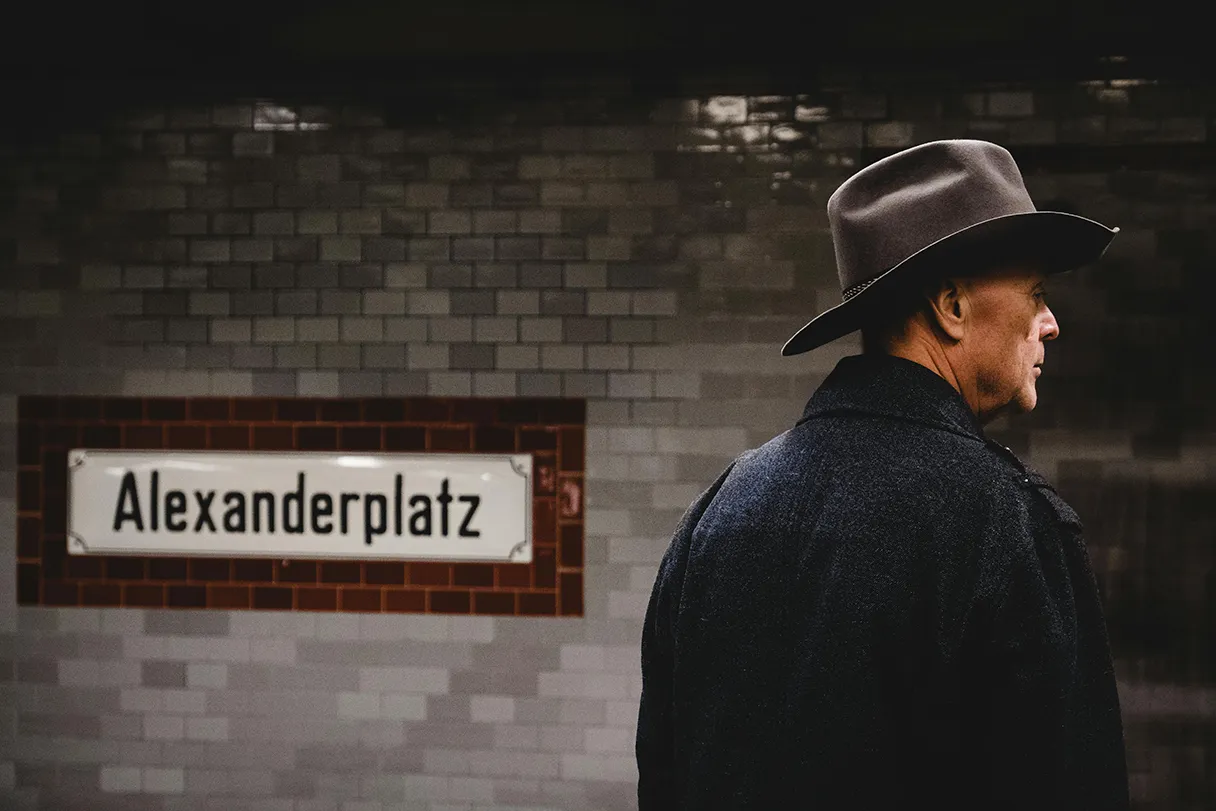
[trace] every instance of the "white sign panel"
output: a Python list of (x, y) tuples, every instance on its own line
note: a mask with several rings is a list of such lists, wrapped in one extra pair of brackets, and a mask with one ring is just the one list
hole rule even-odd
[(532, 461), (530, 454), (385, 454), (137, 451), (76, 450), (68, 454), (68, 547), (72, 554), (129, 554), (244, 557), (469, 560), (527, 563), (531, 561)]

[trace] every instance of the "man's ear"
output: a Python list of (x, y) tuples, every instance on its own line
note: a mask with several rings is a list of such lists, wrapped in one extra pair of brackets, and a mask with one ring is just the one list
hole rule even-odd
[(955, 341), (961, 341), (965, 333), (965, 326), (969, 311), (969, 302), (961, 285), (958, 280), (949, 278), (942, 281), (929, 295), (930, 314), (937, 328)]

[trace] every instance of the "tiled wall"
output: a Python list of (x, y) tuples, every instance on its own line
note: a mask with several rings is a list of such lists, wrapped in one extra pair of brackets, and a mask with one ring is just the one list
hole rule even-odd
[[(17, 600), (20, 605), (395, 612), (535, 616), (579, 616), (583, 608), (583, 487), (585, 402), (553, 398), (285, 398), (55, 397), (35, 396), (18, 398)], [(329, 560), (202, 556), (69, 555), (66, 531), (68, 453), (78, 449), (428, 453), (526, 453), (532, 456), (531, 563), (516, 563)]]
[(280, 397), (586, 397), (585, 607), (580, 619), (16, 607), (16, 577), (1, 577), (0, 791), (12, 808), (233, 809), (627, 809), (633, 806), (639, 624), (657, 563), (681, 511), (735, 454), (789, 426), (835, 359), (858, 349), (854, 336), (799, 359), (779, 358), (780, 343), (809, 316), (839, 300), (823, 205), (844, 177), (877, 156), (929, 137), (975, 135), (1007, 144), (1021, 160), (1039, 204), (1094, 216), (1124, 229), (1103, 266), (1059, 279), (1051, 298), (1063, 333), (1050, 349), (1036, 413), (991, 430), (1055, 480), (1085, 518), (1115, 641), (1138, 809), (1205, 809), (1216, 799), (1216, 592), (1211, 345), (1207, 273), (1214, 255), (1210, 125), (1216, 106), (1207, 92), (1140, 81), (989, 85), (958, 77), (838, 78), (785, 94), (788, 83), (711, 81), (656, 97), (613, 81), (520, 96), (455, 86), (420, 99), (342, 101), (298, 88), (289, 101), (225, 95), (210, 102), (113, 103), (105, 115), (27, 122), (29, 134), (3, 143), (0, 228), (0, 547), (10, 572), (16, 550), (16, 395)]

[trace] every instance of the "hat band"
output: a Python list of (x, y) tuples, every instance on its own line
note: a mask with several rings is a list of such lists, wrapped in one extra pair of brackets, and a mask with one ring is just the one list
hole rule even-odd
[(847, 301), (855, 296), (876, 282), (881, 277), (875, 277), (845, 289), (842, 294), (843, 301)]

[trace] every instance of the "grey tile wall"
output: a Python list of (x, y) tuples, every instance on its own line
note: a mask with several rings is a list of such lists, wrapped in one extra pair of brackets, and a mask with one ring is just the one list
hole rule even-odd
[[(1024, 422), (993, 427), (1078, 499), (1112, 609), (1138, 808), (1200, 809), (1216, 799), (1216, 688), (1210, 498), (1216, 478), (1210, 373), (1185, 342), (1212, 336), (1193, 305), (1210, 248), (1212, 172), (1181, 167), (1164, 152), (1208, 142), (1208, 98), (1154, 95), (1151, 85), (833, 90), (810, 96), (709, 96), (652, 100), (621, 125), (579, 112), (603, 99), (566, 97), (517, 105), (479, 128), (455, 128), (419, 108), (404, 128), (375, 108), (303, 105), (285, 120), (268, 103), (228, 98), (213, 106), (115, 110), (108, 120), (2, 148), (6, 208), (0, 209), (0, 569), (13, 571), (17, 394), (559, 395), (588, 397), (586, 617), (582, 620), (16, 609), (13, 576), (0, 577), (0, 794), (12, 808), (321, 809), (626, 809), (634, 807), (633, 731), (640, 683), (637, 637), (654, 571), (681, 511), (734, 455), (788, 427), (817, 383), (857, 343), (851, 337), (796, 361), (778, 357), (780, 342), (809, 316), (839, 299), (823, 205), (840, 181), (871, 157), (930, 137), (980, 135), (1024, 151), (1034, 193), (1124, 227), (1105, 276), (1086, 272), (1060, 287), (1057, 309), (1064, 326), (1058, 376), (1044, 378), (1041, 410)], [(1123, 382), (1130, 361), (1171, 365), (1179, 384), (1157, 374), (1143, 389)], [(1177, 510), (1168, 538), (1122, 492)], [(1143, 600), (1179, 586), (1164, 619)], [(1145, 566), (1149, 543), (1170, 563)], [(1181, 640), (1165, 658), (1160, 639)], [(1107, 162), (1068, 164), (1070, 154)]]

